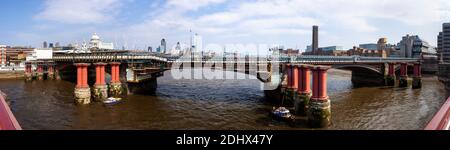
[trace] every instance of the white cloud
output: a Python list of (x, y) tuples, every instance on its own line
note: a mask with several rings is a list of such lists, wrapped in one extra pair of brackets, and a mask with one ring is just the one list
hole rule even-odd
[[(147, 15), (142, 16), (149, 16), (140, 22), (133, 24), (128, 24), (110, 31), (127, 37), (127, 39), (136, 41), (143, 40), (146, 45), (150, 41), (154, 41), (153, 45), (159, 43), (160, 38), (165, 38), (172, 42), (188, 38), (190, 29), (201, 34), (208, 40), (219, 41), (226, 39), (231, 40), (225, 42), (242, 41), (254, 42), (263, 38), (269, 38), (264, 41), (296, 41), (300, 43), (291, 43), (291, 45), (307, 45), (310, 41), (311, 25), (321, 25), (321, 34), (326, 33), (321, 43), (329, 44), (327, 37), (339, 37), (331, 41), (337, 45), (351, 46), (361, 41), (376, 41), (377, 36), (387, 36), (394, 40), (399, 39), (402, 34), (415, 32), (417, 28), (429, 28), (444, 21), (450, 19), (450, 0), (444, 0), (313, 0), (278, 0), (274, 1), (264, 0), (232, 1), (228, 0), (168, 0), (164, 3), (158, 3), (160, 6), (152, 6)], [(47, 0), (45, 10), (37, 15), (37, 18), (68, 23), (96, 23), (113, 20), (115, 15), (114, 11), (124, 2), (117, 0)], [(425, 38), (434, 38), (434, 35)]]
[(118, 14), (117, 7), (121, 5), (121, 0), (45, 0), (45, 7), (42, 12), (38, 13), (35, 18), (39, 19), (59, 22), (63, 23), (74, 24), (91, 24), (102, 23), (114, 19), (114, 15)]
[(178, 11), (180, 10), (184, 11), (189, 10), (196, 10), (202, 7), (214, 4), (219, 4), (224, 2), (227, 0), (167, 0), (167, 4), (168, 8), (174, 9)]

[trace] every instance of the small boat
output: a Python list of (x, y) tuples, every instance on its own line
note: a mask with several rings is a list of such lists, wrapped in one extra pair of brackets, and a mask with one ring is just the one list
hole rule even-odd
[(272, 115), (278, 119), (285, 120), (291, 120), (293, 116), (288, 109), (284, 107), (280, 107), (276, 108), (274, 107), (271, 113)]
[(120, 102), (121, 102), (122, 99), (120, 98), (115, 98), (111, 97), (109, 98), (105, 101), (103, 101), (104, 104), (111, 105), (116, 104)]

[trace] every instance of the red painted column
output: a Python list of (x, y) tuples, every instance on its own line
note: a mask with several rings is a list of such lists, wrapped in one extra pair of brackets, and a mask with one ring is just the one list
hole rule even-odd
[(395, 75), (395, 64), (391, 63), (389, 63), (389, 70), (388, 68), (389, 72), (388, 70), (388, 75), (393, 76)]
[(288, 77), (288, 88), (291, 89), (298, 89), (298, 67), (294, 65), (290, 64), (287, 65)]
[(38, 63), (37, 68), (37, 72), (39, 73), (43, 73), (43, 69), (42, 66), (43, 68), (42, 64)]
[(407, 73), (407, 64), (406, 63), (402, 63), (401, 66), (401, 76), (403, 77), (407, 77), (408, 76)]
[(26, 62), (28, 63), (26, 63), (26, 68), (25, 69), (26, 73), (32, 73), (31, 70), (32, 70), (31, 67), (31, 63)]
[(105, 65), (107, 64), (103, 63), (96, 63), (95, 65), (94, 63), (96, 70), (96, 81), (95, 85), (105, 85), (105, 80), (104, 76), (105, 72)]
[(100, 70), (100, 66), (97, 64), (93, 64), (95, 65), (96, 73), (96, 80), (95, 85), (100, 85), (100, 82), (101, 78), (100, 80), (101, 75)]
[(91, 101), (91, 92), (90, 88), (88, 84), (88, 68), (89, 64), (85, 63), (78, 63), (74, 65), (77, 67), (77, 84), (74, 92), (75, 96), (75, 100), (77, 104), (89, 104)]
[(82, 86), (82, 67), (77, 65), (76, 68), (77, 66), (77, 85), (76, 86), (77, 88), (81, 88)]
[(313, 94), (312, 99), (317, 100), (326, 100), (329, 98), (327, 94), (327, 72), (328, 68), (320, 67), (315, 67), (313, 70)]
[(414, 63), (414, 68), (413, 83), (412, 87), (413, 89), (417, 89), (422, 88), (422, 82), (421, 78), (422, 76), (421, 72), (422, 72), (421, 68), (421, 64), (419, 63), (415, 64)]
[(116, 62), (110, 63), (111, 65), (111, 69), (112, 81), (110, 82), (115, 83), (120, 83), (120, 74), (119, 76), (120, 72), (119, 67), (120, 63)]
[(106, 85), (105, 80), (105, 68), (106, 64), (105, 64), (101, 66), (100, 71), (101, 69), (101, 73), (100, 76), (101, 74), (101, 79), (104, 79), (100, 81), (103, 81), (100, 83), (104, 85), (105, 83)]
[(299, 81), (298, 86), (299, 84), (298, 93), (301, 94), (307, 94), (311, 93), (311, 74), (310, 68), (307, 66), (302, 65), (300, 66), (299, 67), (299, 71), (298, 75)]
[(85, 87), (89, 87), (88, 82), (88, 65), (84, 66), (83, 67), (83, 86)]
[(414, 77), (421, 77), (421, 65), (419, 64), (414, 64)]
[(49, 65), (48, 68), (48, 72), (50, 73), (54, 73), (54, 66), (53, 65)]
[(293, 84), (291, 83), (293, 82), (292, 79), (292, 75), (293, 75), (292, 71), (291, 64), (287, 64), (286, 66), (287, 72), (287, 87), (290, 88), (291, 88)]
[(88, 69), (87, 71), (89, 64), (83, 63), (78, 63), (80, 64), (76, 64), (77, 70), (77, 88), (87, 88), (89, 87), (88, 82)]
[(312, 127), (326, 127), (330, 125), (331, 121), (331, 104), (329, 98), (327, 94), (327, 70), (331, 67), (319, 66), (318, 67), (314, 67), (312, 70), (313, 74), (313, 94), (308, 105), (308, 109), (307, 113), (308, 119), (308, 124)]

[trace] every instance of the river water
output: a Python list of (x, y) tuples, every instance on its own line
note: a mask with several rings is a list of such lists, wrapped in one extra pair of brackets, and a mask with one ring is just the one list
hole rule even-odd
[[(135, 130), (148, 129), (167, 130), (222, 129), (227, 130), (231, 129), (262, 130), (285, 130), (310, 129), (305, 126), (305, 122), (300, 121), (296, 124), (291, 124), (274, 120), (267, 113), (272, 109), (273, 105), (265, 100), (263, 92), (260, 87), (260, 82), (254, 79), (238, 80), (174, 80), (168, 71), (165, 76), (158, 79), (158, 90), (155, 96), (130, 95), (122, 103), (112, 106), (105, 106), (99, 103), (94, 103), (84, 106), (75, 106), (73, 98), (74, 83), (63, 81), (40, 81), (26, 82), (22, 80), (0, 80), (0, 89), (8, 95), (8, 101), (14, 114), (22, 127), (29, 130), (39, 130), (106, 129)], [(332, 103), (332, 125), (326, 129), (374, 130), (388, 130), (392, 129), (409, 130), (423, 129), (444, 102), (449, 95), (435, 76), (424, 76), (422, 89), (379, 87), (353, 88), (351, 81), (351, 72), (336, 70), (329, 71), (328, 90)], [(241, 73), (237, 76), (246, 76)]]

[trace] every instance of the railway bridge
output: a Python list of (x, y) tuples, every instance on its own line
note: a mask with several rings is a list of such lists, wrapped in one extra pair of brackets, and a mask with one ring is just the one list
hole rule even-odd
[(296, 114), (307, 115), (311, 127), (325, 127), (329, 125), (331, 116), (330, 101), (327, 92), (327, 70), (331, 68), (352, 70), (352, 82), (356, 84), (363, 83), (369, 85), (408, 87), (410, 82), (408, 75), (409, 68), (413, 68), (412, 88), (421, 88), (421, 63), (419, 59), (399, 58), (385, 58), (350, 56), (296, 56), (292, 57), (282, 56), (217, 58), (196, 60), (189, 57), (177, 58), (160, 56), (148, 53), (137, 53), (126, 51), (106, 51), (102, 52), (82, 53), (54, 53), (52, 59), (26, 62), (26, 80), (60, 79), (76, 81), (74, 93), (76, 104), (89, 104), (91, 99), (102, 102), (109, 97), (118, 97), (132, 93), (139, 94), (153, 94), (157, 88), (157, 78), (163, 76), (165, 71), (170, 70), (174, 71), (187, 70), (194, 68), (209, 68), (240, 72), (255, 76), (263, 83), (265, 94), (271, 99), (282, 101), (291, 101), (294, 107)]

